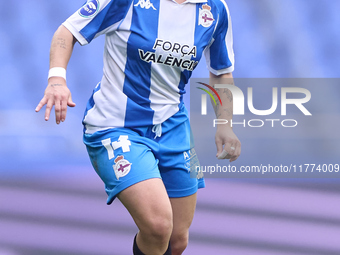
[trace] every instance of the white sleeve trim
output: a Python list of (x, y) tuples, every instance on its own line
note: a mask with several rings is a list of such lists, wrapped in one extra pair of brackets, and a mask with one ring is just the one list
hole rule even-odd
[(224, 74), (231, 73), (234, 71), (234, 65), (233, 65), (229, 67), (224, 69), (216, 70), (212, 68), (209, 66), (208, 65), (208, 70), (212, 73), (217, 76)]
[(73, 35), (82, 46), (88, 44), (88, 42), (81, 34), (67, 19), (62, 25), (68, 29)]

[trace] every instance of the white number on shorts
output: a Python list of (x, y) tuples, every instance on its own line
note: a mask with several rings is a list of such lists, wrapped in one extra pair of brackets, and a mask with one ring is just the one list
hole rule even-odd
[(103, 146), (107, 149), (109, 159), (110, 161), (113, 157), (114, 159), (114, 151), (111, 145), (111, 139), (109, 138), (101, 141)]
[(111, 143), (111, 139), (109, 138), (101, 141), (103, 146), (105, 147), (108, 153), (109, 160), (112, 160), (110, 159), (114, 158), (114, 150), (119, 149), (117, 148), (122, 148), (122, 151), (125, 152), (129, 152), (131, 143), (128, 139), (128, 136), (126, 135), (121, 135), (117, 141)]

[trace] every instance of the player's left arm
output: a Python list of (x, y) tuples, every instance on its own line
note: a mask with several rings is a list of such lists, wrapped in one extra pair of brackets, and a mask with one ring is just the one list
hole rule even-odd
[[(219, 101), (216, 94), (212, 93), (214, 95), (216, 103), (212, 103), (214, 108), (217, 119), (227, 120), (229, 122), (227, 124), (223, 124), (217, 125), (215, 140), (217, 151), (216, 157), (220, 156), (222, 152), (227, 155), (221, 158), (227, 159), (231, 162), (236, 160), (239, 156), (241, 152), (241, 144), (238, 138), (234, 133), (232, 128), (231, 123), (233, 112), (233, 99), (232, 94), (229, 89), (225, 88), (215, 88), (217, 92), (221, 99), (222, 105)], [(216, 75), (210, 72), (210, 83), (213, 87), (217, 84), (230, 84), (234, 85), (232, 73), (228, 73), (220, 75)]]

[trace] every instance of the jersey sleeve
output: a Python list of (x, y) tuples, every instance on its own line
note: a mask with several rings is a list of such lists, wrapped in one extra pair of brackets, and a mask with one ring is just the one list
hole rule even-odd
[(212, 41), (209, 47), (206, 48), (204, 53), (205, 55), (207, 65), (210, 72), (216, 75), (222, 75), (220, 74), (230, 73), (234, 71), (234, 58), (233, 43), (232, 26), (231, 19), (227, 5), (223, 0), (221, 0), (221, 8), (219, 12), (218, 24), (214, 33)]
[(131, 0), (87, 0), (87, 2), (76, 12), (67, 19), (63, 24), (74, 36), (78, 41), (81, 45), (85, 45), (89, 43), (96, 37), (103, 34), (116, 30), (120, 22), (125, 16), (131, 3)]

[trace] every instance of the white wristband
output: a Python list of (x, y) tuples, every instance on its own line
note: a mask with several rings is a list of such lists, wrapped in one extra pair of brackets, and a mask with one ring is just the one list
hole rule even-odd
[(54, 67), (50, 69), (48, 75), (48, 80), (51, 77), (61, 77), (65, 79), (66, 81), (66, 69), (61, 67)]

